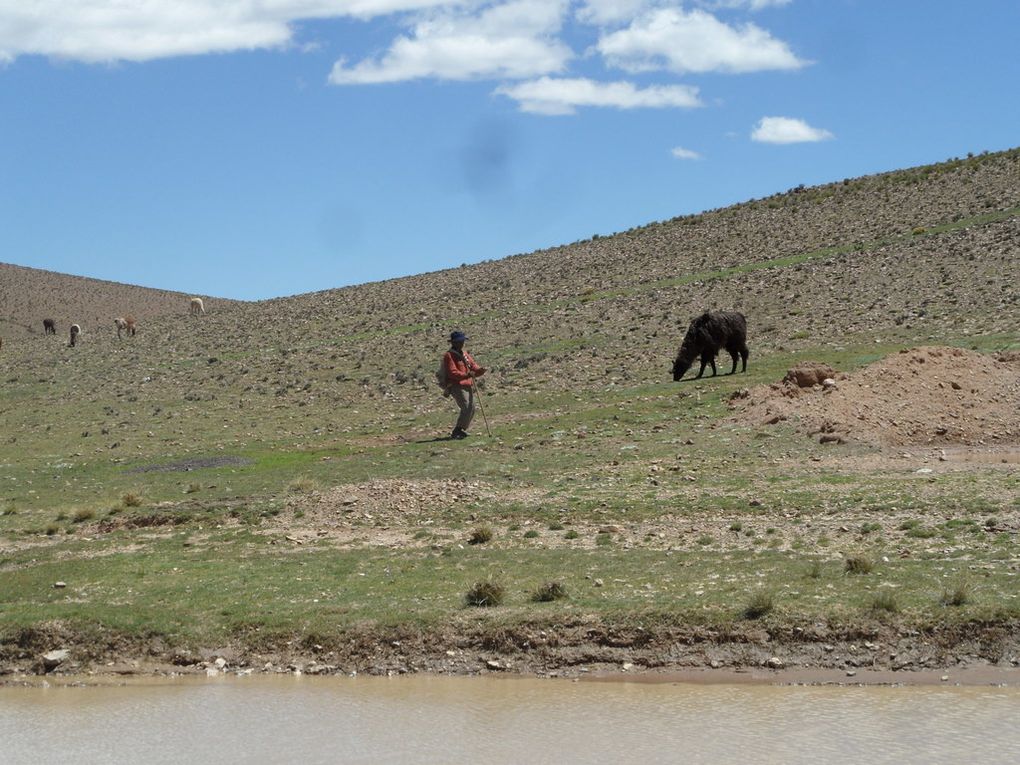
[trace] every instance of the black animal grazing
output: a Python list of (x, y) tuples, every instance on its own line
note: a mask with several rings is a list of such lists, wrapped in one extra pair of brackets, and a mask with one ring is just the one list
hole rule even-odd
[(44, 330), (44, 334), (56, 334), (56, 323), (54, 319), (47, 318), (43, 320)]
[(725, 349), (732, 357), (733, 367), (730, 374), (735, 373), (739, 355), (742, 360), (742, 372), (746, 371), (746, 367), (749, 351), (746, 342), (746, 320), (743, 314), (736, 312), (706, 312), (692, 321), (684, 338), (673, 366), (673, 379), (678, 382), (691, 366), (696, 358), (700, 357), (701, 367), (696, 377), (701, 378), (707, 365), (711, 365), (713, 377), (717, 374), (715, 358), (721, 349)]

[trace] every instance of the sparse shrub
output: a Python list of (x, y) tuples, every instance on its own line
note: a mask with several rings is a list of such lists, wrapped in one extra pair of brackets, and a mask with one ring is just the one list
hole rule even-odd
[(809, 565), (807, 572), (807, 576), (812, 579), (821, 579), (823, 571), (823, 566), (820, 560), (813, 560)]
[(874, 532), (882, 530), (881, 524), (874, 522), (866, 522), (861, 525), (860, 532), (863, 536)]
[(468, 543), (472, 545), (476, 545), (488, 543), (494, 538), (494, 530), (489, 526), (481, 526), (472, 530), (468, 538)]
[(559, 531), (564, 529), (564, 525), (557, 521), (552, 521), (548, 526), (549, 531)]
[(762, 590), (753, 594), (742, 612), (743, 617), (747, 619), (758, 619), (773, 611), (775, 607), (775, 598), (772, 592)]
[(846, 557), (844, 566), (847, 574), (870, 574), (874, 568), (874, 564), (872, 560), (863, 554), (857, 554)]
[(875, 612), (898, 613), (900, 609), (898, 602), (894, 594), (888, 590), (875, 594), (870, 605), (870, 609)]
[(523, 534), (524, 538), (530, 539), (539, 537), (539, 532), (534, 529), (530, 529)]
[(505, 589), (500, 585), (490, 580), (475, 583), (466, 594), (465, 599), (467, 605), (478, 607), (492, 607), (501, 605), (505, 596)]
[(925, 234), (928, 230), (922, 226), (918, 226), (912, 229), (912, 234), (916, 236)]
[(287, 489), (290, 493), (301, 494), (309, 494), (315, 491), (318, 485), (314, 480), (304, 475), (293, 480), (288, 484)]
[(535, 602), (550, 602), (563, 599), (567, 597), (567, 592), (565, 586), (559, 582), (548, 582), (539, 587), (532, 597)]
[(123, 495), (121, 502), (124, 507), (140, 507), (143, 503), (142, 498), (137, 494), (129, 492)]
[(919, 526), (920, 525), (920, 521), (916, 519), (910, 519), (903, 522), (899, 525), (898, 529), (902, 531), (908, 531)]
[(81, 523), (95, 518), (95, 511), (91, 509), (82, 509), (75, 512), (71, 520), (75, 523)]
[(52, 536), (56, 534), (60, 531), (60, 525), (56, 523), (50, 523), (45, 529), (45, 534), (48, 536)]
[(579, 533), (574, 529), (570, 529), (565, 533), (564, 538), (570, 540), (576, 539), (579, 537)]
[(730, 524), (729, 529), (731, 531), (738, 533), (744, 528), (741, 522), (734, 522)]
[(965, 581), (960, 581), (951, 587), (944, 589), (940, 598), (940, 602), (946, 606), (953, 606), (957, 607), (965, 605), (972, 601), (972, 590), (970, 584)]
[(710, 535), (702, 535), (696, 540), (697, 544), (704, 546), (710, 545), (716, 540)]
[(915, 526), (906, 531), (906, 536), (910, 538), (923, 539), (928, 539), (936, 536), (938, 532), (934, 529), (928, 528), (921, 526)]

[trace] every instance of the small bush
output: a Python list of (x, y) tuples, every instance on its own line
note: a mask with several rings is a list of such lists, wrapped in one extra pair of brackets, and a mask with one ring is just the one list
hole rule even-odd
[(549, 531), (559, 531), (564, 529), (564, 525), (557, 521), (553, 521), (548, 526)]
[(901, 610), (894, 594), (888, 591), (884, 591), (875, 595), (871, 601), (870, 609), (875, 612), (897, 613)]
[(971, 586), (966, 581), (961, 581), (943, 591), (940, 598), (940, 602), (944, 605), (957, 607), (965, 605), (972, 601), (972, 593)]
[(81, 523), (95, 518), (95, 511), (91, 509), (83, 509), (75, 512), (71, 520), (75, 523)]
[(773, 611), (775, 607), (775, 599), (773, 593), (766, 591), (757, 591), (751, 598), (743, 610), (742, 615), (747, 619), (758, 619)]
[(489, 526), (481, 526), (472, 530), (468, 538), (468, 543), (472, 545), (476, 545), (488, 543), (494, 538), (494, 530)]
[(697, 544), (704, 546), (711, 545), (715, 541), (713, 537), (709, 535), (702, 535), (696, 540)]
[(288, 484), (287, 489), (290, 493), (303, 494), (309, 494), (315, 491), (318, 485), (314, 480), (308, 477), (300, 477), (293, 480)]
[(500, 585), (491, 581), (479, 582), (472, 586), (466, 594), (465, 599), (467, 605), (477, 607), (492, 607), (501, 605), (505, 596), (504, 588)]
[(534, 529), (530, 529), (524, 533), (523, 537), (529, 539), (535, 538), (539, 537), (539, 532)]
[(574, 529), (570, 529), (565, 533), (564, 538), (570, 540), (576, 539), (579, 537), (579, 533)]
[(544, 584), (533, 594), (532, 599), (537, 602), (550, 602), (563, 599), (567, 597), (567, 592), (565, 586), (558, 582), (549, 582)]
[(130, 492), (122, 496), (121, 502), (124, 507), (140, 507), (143, 503), (142, 498), (138, 495)]
[(919, 226), (912, 229), (912, 234), (916, 236), (925, 234), (927, 230), (924, 226)]
[(735, 522), (730, 524), (729, 529), (731, 531), (738, 533), (744, 528), (741, 522)]
[(60, 525), (56, 523), (50, 523), (45, 530), (45, 534), (48, 536), (52, 536), (56, 534), (60, 531)]
[(846, 573), (851, 574), (868, 574), (872, 572), (874, 568), (874, 564), (872, 560), (866, 556), (857, 554), (859, 555), (852, 555), (847, 557), (844, 564)]
[(869, 534), (873, 532), (881, 531), (882, 527), (880, 523), (874, 522), (866, 522), (861, 525), (860, 532), (863, 536)]
[(808, 568), (807, 575), (809, 578), (816, 579), (822, 578), (823, 568), (821, 561), (815, 560), (810, 563)]
[(906, 531), (905, 535), (909, 538), (922, 539), (928, 539), (936, 536), (938, 532), (934, 529), (928, 528), (921, 526), (916, 526)]

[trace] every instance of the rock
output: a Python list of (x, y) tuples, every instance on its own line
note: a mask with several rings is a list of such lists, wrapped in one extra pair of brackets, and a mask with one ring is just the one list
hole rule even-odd
[(848, 677), (852, 677), (856, 675), (857, 674), (856, 670), (847, 670), (846, 672), (846, 676)]
[(722, 667), (723, 666), (723, 662), (719, 660), (716, 659), (711, 661), (709, 666), (714, 669), (717, 669)]
[(783, 382), (788, 383), (800, 388), (810, 388), (816, 385), (823, 385), (825, 380), (832, 380), (835, 386), (834, 378), (837, 373), (831, 366), (822, 363), (810, 362), (803, 362), (788, 370)]
[(59, 666), (69, 658), (70, 654), (69, 650), (65, 649), (57, 649), (44, 654), (42, 658), (42, 663), (46, 672), (51, 671)]
[(503, 665), (499, 662), (495, 660), (488, 660), (485, 662), (487, 669), (501, 671), (504, 669)]
[(776, 657), (771, 657), (765, 662), (765, 666), (774, 669), (781, 669), (785, 667), (785, 663), (780, 658)]
[(604, 584), (603, 580), (600, 578), (596, 578), (593, 583), (595, 587), (602, 587)]
[(627, 671), (633, 670), (635, 666), (632, 662), (626, 662), (622, 664), (622, 670), (626, 672)]
[(58, 581), (53, 584), (53, 588), (61, 589), (66, 587), (67, 586), (65, 582), (62, 581)]
[(218, 657), (214, 662), (215, 667), (220, 670), (223, 670), (227, 664), (227, 660), (222, 657)]

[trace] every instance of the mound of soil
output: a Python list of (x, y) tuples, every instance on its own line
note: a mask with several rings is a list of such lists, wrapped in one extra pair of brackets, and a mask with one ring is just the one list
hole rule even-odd
[(821, 441), (849, 440), (885, 446), (1007, 444), (1020, 443), (1020, 360), (1009, 355), (989, 356), (953, 347), (921, 347), (891, 355), (852, 374), (825, 375), (836, 379), (836, 385), (801, 387), (799, 370), (791, 370), (782, 382), (755, 388), (730, 402), (738, 410), (735, 420), (752, 425), (788, 423), (811, 435), (821, 434)]

